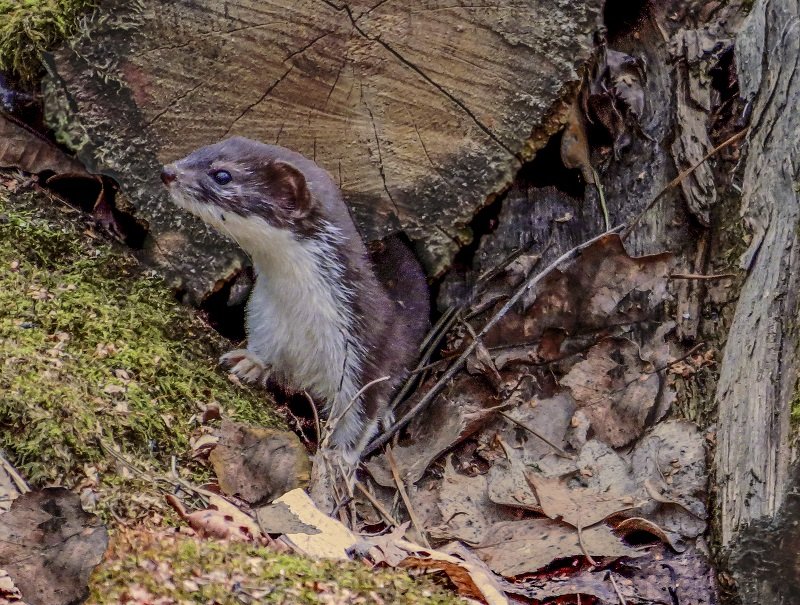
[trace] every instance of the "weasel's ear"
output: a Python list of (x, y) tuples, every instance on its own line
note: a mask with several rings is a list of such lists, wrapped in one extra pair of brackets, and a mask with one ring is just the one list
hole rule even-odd
[(262, 174), (272, 197), (278, 200), (297, 218), (304, 217), (309, 213), (311, 206), (311, 196), (306, 184), (306, 180), (302, 173), (290, 164), (277, 160), (271, 162), (264, 167)]

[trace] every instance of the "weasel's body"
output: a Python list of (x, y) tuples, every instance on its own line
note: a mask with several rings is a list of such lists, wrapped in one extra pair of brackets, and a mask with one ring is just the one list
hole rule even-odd
[[(251, 255), (257, 278), (247, 307), (247, 349), (232, 352), (222, 358), (232, 363), (234, 373), (247, 380), (261, 380), (268, 374), (296, 389), (305, 389), (324, 404), (329, 417), (328, 443), (354, 461), (385, 418), (391, 391), (405, 378), (427, 327), (428, 295), (423, 273), (408, 249), (396, 240), (389, 240), (382, 249), (384, 264), (379, 270), (404, 286), (399, 296), (382, 283), (337, 188), (326, 171), (305, 157), (290, 150), (236, 137), (201, 149), (165, 168), (161, 175), (176, 202), (236, 241)], [(388, 380), (376, 382), (359, 395), (361, 388), (388, 375)]]

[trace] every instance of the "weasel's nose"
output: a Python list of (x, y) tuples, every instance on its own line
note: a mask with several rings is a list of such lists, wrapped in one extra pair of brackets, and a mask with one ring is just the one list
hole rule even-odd
[(177, 179), (177, 175), (174, 169), (168, 166), (162, 168), (160, 175), (162, 181), (165, 185), (169, 185)]

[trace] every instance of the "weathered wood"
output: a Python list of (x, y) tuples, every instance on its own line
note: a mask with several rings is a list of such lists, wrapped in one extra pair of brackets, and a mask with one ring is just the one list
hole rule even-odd
[(744, 603), (796, 603), (800, 583), (797, 567), (797, 498), (798, 474), (792, 465), (795, 455), (791, 411), (797, 400), (798, 292), (800, 285), (800, 246), (797, 235), (800, 224), (800, 198), (796, 184), (800, 175), (800, 115), (796, 110), (800, 92), (797, 70), (800, 59), (800, 7), (795, 0), (761, 0), (756, 3), (736, 42), (737, 64), (742, 95), (752, 103), (751, 130), (743, 183), (742, 212), (753, 236), (742, 262), (747, 274), (729, 334), (717, 392), (719, 415), (716, 459), (721, 538)]
[[(580, 67), (590, 55), (603, 1), (499, 0), (476, 4), (439, 0), (345, 2), (318, 0), (257, 2), (253, 0), (146, 0), (136, 3), (108, 0), (87, 26), (84, 36), (50, 62), (55, 85), (49, 106), (67, 109), (51, 112), (53, 123), (68, 123), (83, 136), (79, 156), (95, 169), (114, 175), (142, 219), (147, 221), (163, 255), (182, 272), (184, 255), (209, 258), (208, 266), (192, 276), (182, 275), (191, 290), (199, 294), (242, 260), (193, 222), (169, 208), (157, 178), (156, 166), (220, 138), (239, 134), (295, 148), (327, 168), (341, 186), (365, 236), (372, 238), (400, 228), (415, 242), (430, 272), (439, 273), (470, 234), (465, 228), (475, 211), (493, 194), (507, 187), (520, 165), (558, 129), (565, 109), (562, 100), (578, 84)], [(174, 247), (179, 229), (184, 233), (190, 223), (189, 237)]]

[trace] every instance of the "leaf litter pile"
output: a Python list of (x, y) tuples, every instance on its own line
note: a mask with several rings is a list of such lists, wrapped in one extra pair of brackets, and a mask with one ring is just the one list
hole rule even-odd
[[(444, 314), (428, 341), (415, 378), (419, 382), (398, 410), (398, 428), (410, 419), (404, 430), (376, 442), (351, 493), (341, 495), (332, 519), (319, 511), (301, 489), (309, 477), (301, 442), (277, 431), (259, 436), (256, 429), (224, 421), (211, 456), (220, 487), (250, 514), (245, 520), (218, 507), (181, 514), (201, 534), (254, 540), (259, 533), (296, 552), (323, 558), (359, 558), (373, 565), (445, 574), (461, 595), (487, 603), (714, 603), (714, 579), (704, 548), (707, 513), (706, 437), (691, 421), (667, 417), (674, 395), (673, 376), (714, 361), (693, 349), (681, 355), (671, 353), (668, 281), (673, 258), (668, 254), (631, 258), (618, 235), (609, 232), (566, 254), (547, 270), (537, 272), (538, 256), (522, 254), (479, 284), (471, 304)], [(430, 362), (432, 350), (439, 349), (438, 360)]]
[[(223, 540), (233, 552), (241, 544), (278, 554), (289, 552), (332, 561), (358, 560), (370, 565), (445, 576), (461, 596), (488, 603), (714, 603), (714, 584), (703, 541), (707, 520), (706, 437), (692, 422), (668, 416), (674, 396), (673, 377), (714, 362), (711, 352), (681, 351), (668, 340), (676, 326), (669, 318), (671, 255), (629, 256), (616, 229), (568, 252), (541, 271), (542, 257), (524, 252), (479, 277), (470, 303), (446, 311), (425, 343), (422, 358), (395, 412), (400, 421), (374, 444), (350, 493), (339, 495), (339, 505), (329, 518), (304, 493), (310, 473), (306, 446), (292, 433), (248, 426), (209, 415), (191, 438), (194, 456), (214, 469), (218, 481), (203, 487), (172, 479), (166, 500), (184, 525), (180, 535), (120, 533), (110, 553), (118, 565), (138, 547), (120, 544), (147, 544), (154, 551), (199, 553), (208, 544)], [(65, 490), (42, 490), (21, 495), (0, 519), (6, 545), (0, 557), (6, 576), (0, 577), (0, 598), (9, 602), (68, 603), (86, 596), (86, 578), (108, 543), (105, 529)], [(104, 183), (72, 166), (55, 149), (36, 142), (20, 124), (0, 118), (6, 136), (5, 163), (36, 173), (48, 170), (100, 184), (93, 210), (99, 223), (116, 236), (119, 229), (106, 205)], [(272, 592), (273, 577), (255, 589), (243, 589), (249, 575), (223, 576), (197, 569), (181, 581), (181, 589), (204, 602), (264, 602)], [(361, 602), (358, 596), (322, 583), (290, 598), (290, 602)], [(143, 583), (117, 594), (122, 603), (171, 603), (179, 600), (157, 600)], [(411, 598), (409, 587), (392, 602), (447, 601), (431, 592)], [(27, 491), (9, 467), (6, 493)], [(173, 581), (173, 569), (152, 568), (148, 574)]]

